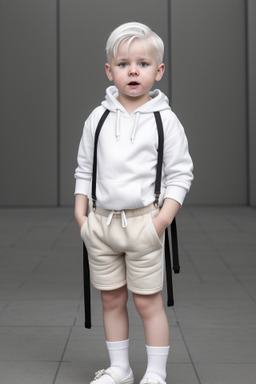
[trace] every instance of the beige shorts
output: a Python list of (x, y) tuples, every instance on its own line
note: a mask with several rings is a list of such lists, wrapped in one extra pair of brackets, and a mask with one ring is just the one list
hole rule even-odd
[[(154, 226), (152, 218), (159, 212), (152, 203), (150, 206), (132, 210), (125, 210), (124, 213), (118, 212), (110, 211), (97, 207), (95, 211), (91, 211), (87, 219), (81, 229), (81, 236), (87, 248), (90, 268), (90, 275), (92, 284), (98, 289), (103, 290), (113, 290), (121, 287), (127, 285), (128, 289), (134, 293), (147, 295), (156, 293), (162, 290), (163, 285), (164, 261), (163, 239), (159, 238)], [(124, 222), (127, 222), (127, 226), (123, 227)]]

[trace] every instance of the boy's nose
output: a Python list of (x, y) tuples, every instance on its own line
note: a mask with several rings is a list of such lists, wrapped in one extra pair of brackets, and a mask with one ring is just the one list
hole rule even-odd
[(138, 75), (138, 68), (135, 66), (131, 66), (133, 67), (130, 67), (129, 71), (129, 75), (134, 75), (132, 76), (137, 75)]

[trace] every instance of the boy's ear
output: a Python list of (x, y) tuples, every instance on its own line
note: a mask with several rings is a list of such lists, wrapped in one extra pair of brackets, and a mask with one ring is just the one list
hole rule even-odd
[(165, 66), (164, 63), (162, 63), (158, 66), (157, 71), (157, 73), (155, 79), (155, 81), (160, 81), (163, 75), (165, 70)]
[(110, 65), (111, 64), (107, 63), (105, 65), (105, 71), (107, 76), (110, 81), (113, 81), (113, 78)]

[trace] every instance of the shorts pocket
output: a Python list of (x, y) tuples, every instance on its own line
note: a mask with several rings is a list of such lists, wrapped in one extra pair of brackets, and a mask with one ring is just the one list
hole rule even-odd
[(163, 245), (163, 235), (160, 239), (159, 237), (156, 230), (153, 222), (153, 218), (158, 214), (158, 211), (154, 211), (148, 215), (148, 221), (151, 234), (155, 242), (155, 243), (158, 247), (162, 247)]
[(80, 235), (83, 241), (86, 243), (87, 236), (86, 238), (88, 223), (89, 215), (86, 220), (84, 222), (80, 230)]

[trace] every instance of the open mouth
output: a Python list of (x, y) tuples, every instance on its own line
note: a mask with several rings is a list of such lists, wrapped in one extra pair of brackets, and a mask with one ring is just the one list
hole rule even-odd
[(139, 83), (135, 81), (131, 81), (128, 85), (134, 86), (139, 85)]

